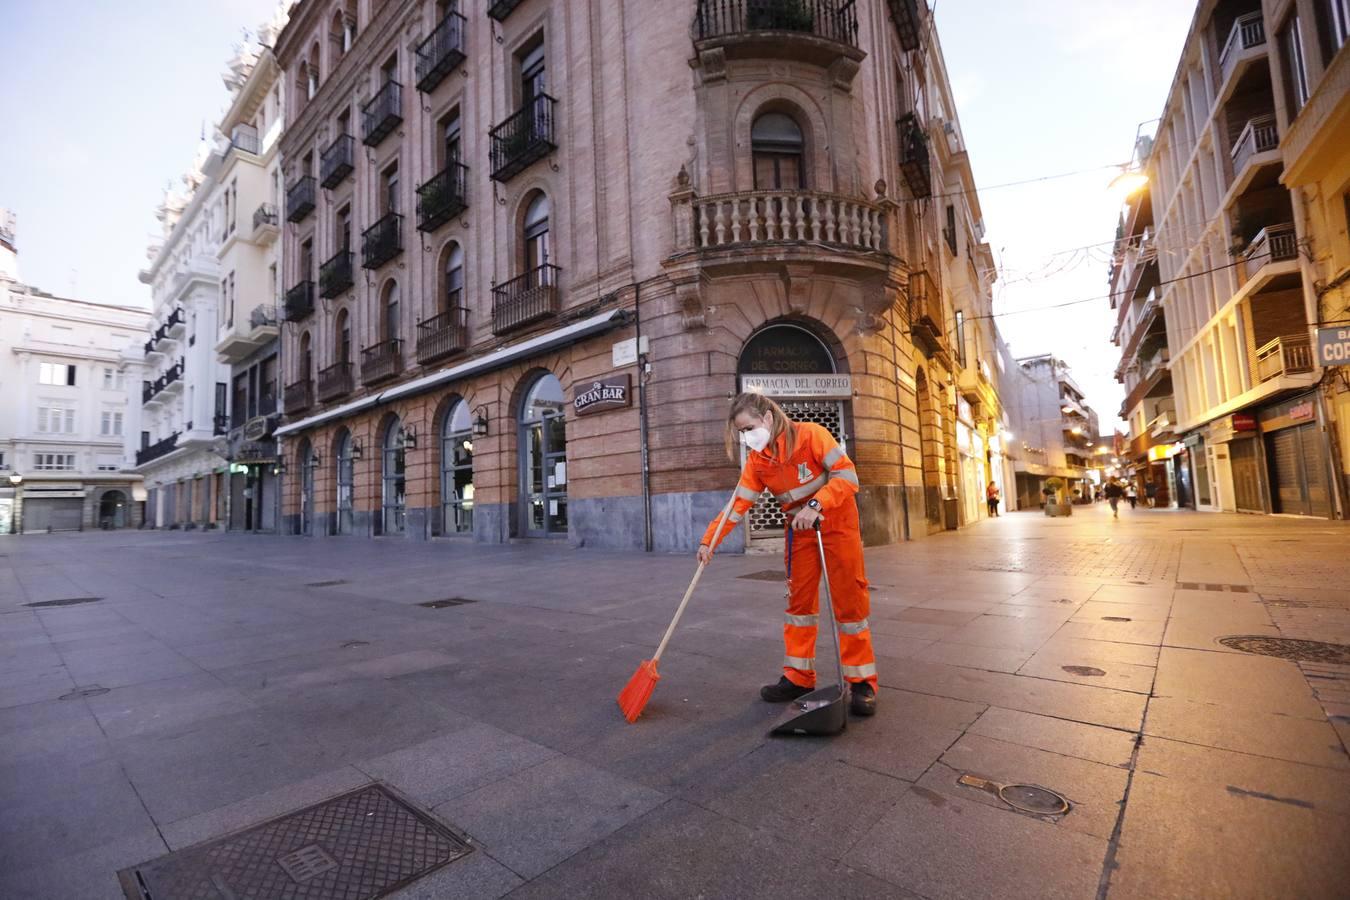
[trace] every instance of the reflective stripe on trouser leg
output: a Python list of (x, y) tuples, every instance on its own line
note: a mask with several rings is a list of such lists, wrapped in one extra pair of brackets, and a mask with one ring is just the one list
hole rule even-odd
[(867, 580), (864, 573), (861, 537), (855, 529), (825, 536), (826, 553), (841, 655), (845, 678), (850, 681), (877, 681), (877, 674), (868, 618), (870, 604)]

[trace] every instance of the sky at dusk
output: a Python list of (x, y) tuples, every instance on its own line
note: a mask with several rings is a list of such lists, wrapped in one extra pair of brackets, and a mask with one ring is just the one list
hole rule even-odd
[[(994, 297), (999, 326), (1017, 355), (1054, 353), (1068, 362), (1109, 432), (1124, 392), (1112, 375), (1119, 354), (1108, 342), (1113, 319), (1106, 299), (1039, 311), (1044, 307), (1103, 295), (1120, 197), (1106, 190), (1113, 173), (1103, 167), (1128, 160), (1138, 124), (1159, 116), (1194, 7), (1178, 0), (1131, 0), (1115, 3), (1074, 0), (939, 0), (935, 16), (981, 198), (988, 239), (1000, 269)], [(0, 106), (7, 137), (0, 145), (0, 204), (17, 212), (21, 278), (47, 291), (105, 302), (149, 306), (149, 290), (136, 276), (147, 264), (145, 248), (159, 228), (153, 214), (166, 184), (177, 180), (193, 158), (202, 129), (218, 119), (228, 99), (220, 74), (244, 28), (253, 29), (275, 9), (275, 0), (149, 0), (125, 5), (95, 0), (5, 0), (0, 41), (8, 85)], [(1081, 175), (1001, 188), (996, 185), (1085, 169)]]

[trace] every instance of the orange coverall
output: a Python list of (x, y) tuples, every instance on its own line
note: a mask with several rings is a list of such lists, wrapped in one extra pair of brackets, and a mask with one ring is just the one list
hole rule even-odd
[[(788, 602), (783, 630), (785, 647), (784, 676), (800, 687), (815, 686), (815, 646), (818, 626), (820, 563), (814, 535), (804, 534), (793, 543), (790, 519), (812, 497), (819, 501), (824, 518), (821, 525), (845, 677), (849, 682), (878, 681), (868, 619), (870, 605), (855, 495), (859, 488), (855, 467), (827, 430), (813, 423), (795, 423), (796, 443), (792, 456), (787, 458), (785, 435), (763, 451), (751, 451), (736, 491), (732, 510), (718, 543), (740, 522), (765, 488), (772, 492), (790, 518), (785, 556), (791, 554)], [(709, 525), (701, 542), (715, 549), (713, 538), (718, 523), (716, 517)]]

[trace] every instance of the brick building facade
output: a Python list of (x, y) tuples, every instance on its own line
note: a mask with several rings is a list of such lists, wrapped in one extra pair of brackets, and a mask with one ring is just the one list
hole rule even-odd
[[(936, 36), (926, 10), (912, 0), (794, 3), (682, 0), (640, 16), (613, 0), (434, 3), (302, 0), (277, 44), (290, 114), (282, 140), (287, 198), (284, 232), (285, 483), (283, 517), (290, 533), (431, 536), (462, 534), (483, 541), (564, 535), (578, 545), (687, 550), (722, 505), (736, 475), (721, 442), (727, 399), (752, 382), (837, 432), (858, 466), (865, 541), (881, 544), (943, 528), (962, 481), (957, 449), (958, 385), (969, 398), (963, 418), (992, 434), (999, 413), (982, 330), (963, 333), (959, 310), (987, 314), (991, 267)], [(583, 396), (602, 381), (623, 398), (583, 415)], [(777, 535), (774, 511), (754, 516), (753, 537)]]

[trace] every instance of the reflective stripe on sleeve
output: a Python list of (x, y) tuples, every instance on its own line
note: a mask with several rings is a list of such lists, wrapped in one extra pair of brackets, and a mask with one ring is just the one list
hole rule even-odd
[(837, 622), (839, 632), (848, 635), (856, 635), (868, 631), (870, 627), (868, 619), (864, 619), (858, 622)]
[[(785, 656), (783, 666), (806, 671), (814, 671), (814, 658), (804, 658), (789, 656)], [(847, 666), (845, 670), (847, 673)]]
[(826, 469), (831, 469), (838, 461), (844, 457), (844, 450), (840, 447), (836, 446), (825, 455), (823, 462)]
[(733, 524), (740, 522), (743, 518), (743, 514), (739, 512), (732, 512), (728, 517), (727, 521)]
[(814, 627), (818, 625), (818, 615), (803, 615), (785, 614), (785, 620), (786, 624), (802, 627)]
[(753, 503), (759, 499), (759, 494), (747, 488), (738, 485), (735, 490), (735, 494), (737, 498), (749, 501)]
[(832, 470), (827, 473), (827, 476), (832, 479), (836, 478), (848, 481), (858, 487), (859, 483), (855, 470), (849, 469), (841, 469), (839, 470)]
[(793, 502), (810, 497), (823, 487), (828, 479), (826, 475), (821, 475), (806, 484), (802, 485), (787, 492), (786, 495), (788, 499), (786, 502)]
[(790, 493), (782, 493), (780, 494), (775, 494), (774, 497), (782, 506), (787, 507), (792, 501)]
[(850, 666), (846, 665), (842, 666), (843, 672), (846, 677), (863, 678), (869, 678), (876, 677), (877, 673), (875, 664), (867, 664), (860, 666)]

